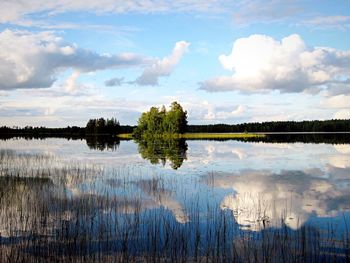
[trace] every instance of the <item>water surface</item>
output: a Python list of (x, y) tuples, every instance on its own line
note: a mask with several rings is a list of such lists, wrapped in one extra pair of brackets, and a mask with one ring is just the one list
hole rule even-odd
[[(120, 256), (123, 261), (149, 258), (183, 258), (194, 261), (204, 258), (214, 259), (215, 251), (220, 251), (217, 261), (246, 260), (251, 258), (247, 253), (252, 247), (240, 247), (240, 240), (253, 239), (258, 254), (264, 255), (266, 233), (284, 235), (289, 244), (274, 240), (281, 248), (274, 250), (275, 256), (288, 252), (307, 261), (322, 259), (327, 261), (331, 255), (337, 255), (339, 260), (345, 260), (349, 253), (348, 226), (350, 219), (350, 146), (343, 137), (340, 141), (311, 143), (301, 142), (259, 142), (200, 140), (136, 143), (132, 141), (71, 140), (50, 138), (39, 140), (28, 140), (19, 138), (0, 141), (1, 215), (0, 231), (3, 251), (14, 251), (22, 257), (41, 257), (53, 250), (58, 258), (62, 256), (77, 258), (84, 256), (103, 255)], [(297, 244), (300, 240), (316, 244), (318, 248), (299, 248)], [(223, 246), (216, 243), (217, 238), (224, 238)], [(180, 247), (185, 242), (187, 247)]]

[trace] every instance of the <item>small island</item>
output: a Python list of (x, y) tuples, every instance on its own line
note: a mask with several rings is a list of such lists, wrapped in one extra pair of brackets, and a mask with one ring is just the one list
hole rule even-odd
[(155, 107), (151, 107), (149, 111), (143, 113), (139, 119), (138, 124), (131, 134), (118, 134), (118, 138), (134, 138), (138, 140), (143, 139), (218, 139), (243, 138), (264, 137), (264, 134), (244, 133), (222, 133), (194, 132), (188, 132), (189, 128), (187, 118), (187, 113), (178, 102), (175, 101), (170, 104), (170, 109), (167, 111), (164, 105), (159, 108)]
[(60, 128), (36, 127), (29, 126), (21, 127), (15, 126), (11, 127), (5, 126), (0, 127), (0, 137), (5, 138), (21, 137), (32, 138), (57, 137), (62, 138), (82, 139), (100, 136), (108, 137), (118, 139), (152, 140), (157, 139), (184, 139), (188, 140), (213, 139), (223, 140), (228, 139), (240, 139), (244, 140), (251, 139), (260, 139), (265, 138), (270, 134), (280, 134), (284, 135), (295, 134), (325, 134), (350, 133), (350, 119), (316, 120), (292, 121), (277, 121), (246, 123), (232, 124), (199, 124), (201, 125), (188, 124), (188, 114), (178, 102), (173, 101), (167, 111), (166, 106), (157, 107), (153, 106), (146, 112), (142, 113), (138, 120), (137, 125), (124, 125), (119, 122), (117, 118), (99, 118), (89, 119), (85, 127), (69, 126)]

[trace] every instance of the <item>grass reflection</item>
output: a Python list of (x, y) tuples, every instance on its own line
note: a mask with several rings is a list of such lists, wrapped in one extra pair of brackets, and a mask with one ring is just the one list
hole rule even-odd
[[(314, 226), (304, 225), (297, 229), (293, 229), (284, 224), (285, 218), (281, 217), (281, 224), (261, 225), (258, 231), (250, 231), (240, 227), (231, 211), (223, 210), (220, 202), (213, 202), (214, 187), (221, 182), (212, 179), (212, 188), (194, 180), (190, 182), (200, 189), (200, 193), (190, 193), (177, 188), (178, 183), (174, 178), (155, 175), (148, 177), (143, 176), (147, 171), (141, 168), (108, 170), (97, 166), (69, 161), (64, 161), (53, 155), (20, 153), (10, 150), (0, 150), (0, 262), (178, 262), (323, 262), (346, 261), (350, 259), (349, 240), (348, 231), (337, 233), (336, 226), (330, 225), (326, 232)], [(174, 147), (181, 142), (164, 142), (167, 150), (153, 153), (154, 141), (145, 151), (174, 163), (169, 154), (185, 156), (187, 147)], [(141, 178), (134, 178), (133, 173), (139, 173)]]

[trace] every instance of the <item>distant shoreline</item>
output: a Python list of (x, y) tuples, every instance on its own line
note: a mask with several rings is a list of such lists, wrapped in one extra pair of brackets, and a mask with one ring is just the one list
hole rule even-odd
[[(320, 134), (318, 135), (327, 134), (331, 135), (334, 134), (350, 134), (350, 132), (257, 132), (241, 133), (237, 132), (221, 133), (215, 132), (217, 133), (209, 133), (201, 132), (199, 133), (189, 133), (169, 135), (163, 135), (165, 136), (160, 135), (161, 138), (168, 139), (166, 138), (175, 139), (234, 139), (257, 138), (262, 138), (268, 135), (307, 135)], [(116, 134), (117, 138), (122, 139), (133, 139), (132, 133), (126, 133), (122, 134)]]
[[(315, 120), (311, 121), (278, 121), (255, 123), (227, 124), (212, 124), (194, 125), (188, 124), (186, 128), (180, 131), (175, 131), (186, 135), (176, 136), (168, 131), (159, 131), (159, 133), (165, 133), (165, 137), (175, 137), (191, 139), (194, 138), (212, 138), (216, 137), (223, 138), (251, 138), (263, 135), (290, 135), (297, 134), (301, 135), (314, 134), (346, 134), (350, 133), (350, 120)], [(118, 138), (131, 138), (130, 134), (134, 132), (137, 126), (129, 125), (120, 125), (117, 130), (92, 130), (87, 127), (69, 126), (62, 128), (32, 127), (33, 126), (19, 127), (10, 127), (4, 126), (0, 127), (0, 136), (15, 136), (38, 137), (42, 136), (75, 137), (83, 138), (87, 136), (96, 136), (105, 135), (113, 137), (119, 134)], [(151, 131), (150, 135), (156, 132)]]
[(275, 135), (281, 135), (296, 134), (350, 134), (350, 132), (348, 131), (331, 132), (324, 132), (320, 131), (322, 132), (253, 132), (256, 134), (261, 134), (270, 135), (268, 134)]
[[(264, 143), (315, 143), (338, 144), (350, 144), (350, 132), (281, 132), (277, 133), (185, 133), (180, 136), (176, 134), (161, 135), (150, 138), (142, 138), (138, 140), (146, 141), (158, 144), (160, 142), (176, 140), (194, 141), (198, 140), (225, 141), (233, 140), (245, 142)], [(131, 133), (126, 133), (111, 135), (96, 135), (78, 136), (70, 134), (25, 134), (0, 134), (0, 140), (5, 140), (18, 139), (22, 138), (26, 140), (39, 140), (57, 138), (71, 140), (86, 140), (87, 144), (105, 145), (118, 143), (120, 141), (129, 141), (133, 140), (137, 141), (137, 139), (133, 138)]]
[[(155, 139), (159, 139), (157, 138), (164, 139), (234, 139), (255, 138), (262, 137), (266, 136), (264, 134), (248, 133), (186, 133), (182, 134), (167, 134), (156, 136), (155, 135)], [(118, 134), (117, 137), (121, 139), (133, 139), (133, 135), (131, 133), (127, 133), (125, 134)]]

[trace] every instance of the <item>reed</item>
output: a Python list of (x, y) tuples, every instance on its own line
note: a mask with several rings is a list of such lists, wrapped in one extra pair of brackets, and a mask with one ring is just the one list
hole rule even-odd
[(187, 139), (239, 139), (256, 138), (265, 137), (265, 135), (264, 134), (244, 133), (187, 133), (180, 135), (180, 138)]
[[(156, 137), (151, 139), (155, 139), (159, 138), (164, 139), (168, 139), (166, 138), (175, 139), (241, 139), (258, 138), (262, 138), (266, 136), (267, 135), (262, 134), (248, 133), (193, 133), (175, 134), (171, 134), (165, 133), (167, 134), (159, 134), (154, 136)], [(126, 134), (118, 134), (117, 137), (121, 139), (133, 139), (133, 135), (130, 133)]]
[(207, 195), (189, 196), (186, 191), (176, 191), (179, 198), (187, 203), (182, 208), (173, 197), (178, 179), (154, 174), (144, 169), (131, 167), (109, 170), (100, 167), (76, 162), (64, 161), (54, 156), (34, 154), (21, 154), (14, 151), (0, 151), (0, 262), (332, 262), (339, 261), (348, 262), (350, 253), (348, 231), (339, 236), (336, 230), (336, 226), (330, 225), (326, 233), (314, 227), (304, 226), (297, 230), (293, 230), (285, 226), (277, 228), (273, 226), (267, 227), (258, 232), (244, 230), (235, 222), (231, 212), (221, 209), (219, 205), (211, 202), (212, 189), (208, 189)]
[(132, 133), (124, 133), (122, 134), (117, 134), (117, 137), (120, 139), (132, 139), (133, 138)]

